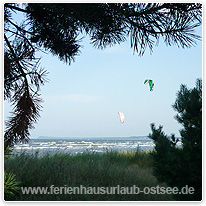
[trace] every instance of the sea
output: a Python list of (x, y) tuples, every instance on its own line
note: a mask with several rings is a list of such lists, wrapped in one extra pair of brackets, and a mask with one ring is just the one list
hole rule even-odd
[(136, 137), (102, 137), (80, 138), (59, 138), (41, 137), (34, 139), (30, 139), (28, 142), (16, 144), (14, 148), (14, 153), (20, 153), (24, 152), (29, 153), (34, 153), (38, 152), (40, 154), (48, 153), (52, 152), (52, 153), (56, 152), (69, 153), (73, 154), (87, 152), (96, 152), (101, 153), (109, 151), (126, 151), (147, 150), (151, 150), (154, 148), (154, 144), (152, 140), (145, 136), (140, 136)]

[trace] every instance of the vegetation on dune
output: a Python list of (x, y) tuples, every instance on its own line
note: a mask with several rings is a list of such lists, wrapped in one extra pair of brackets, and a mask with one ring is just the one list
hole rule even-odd
[[(124, 187), (131, 187), (135, 185), (141, 189), (145, 187), (156, 187), (157, 185), (166, 186), (166, 185), (162, 183), (160, 184), (152, 174), (152, 160), (149, 152), (143, 151), (120, 152), (112, 151), (111, 152), (101, 153), (84, 153), (75, 155), (58, 153), (54, 154), (49, 154), (42, 156), (35, 154), (31, 155), (24, 153), (20, 155), (10, 158), (5, 161), (5, 169), (16, 173), (16, 177), (21, 183), (21, 187), (49, 187), (53, 185), (56, 187), (62, 187), (66, 185), (68, 187), (78, 187), (81, 185), (85, 187), (117, 187), (117, 185)], [(23, 195), (20, 190), (16, 196), (9, 196), (7, 200), (29, 200), (44, 201), (48, 200), (65, 201), (113, 201), (117, 200), (122, 201), (150, 201), (173, 200), (171, 196), (166, 194), (162, 195), (148, 194), (113, 194), (115, 195), (107, 194), (65, 194), (51, 195), (47, 194), (43, 195), (38, 194), (36, 195)]]

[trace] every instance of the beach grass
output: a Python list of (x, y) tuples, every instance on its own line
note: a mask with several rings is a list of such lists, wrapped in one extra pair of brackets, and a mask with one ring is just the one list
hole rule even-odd
[[(117, 187), (117, 186), (129, 188), (135, 186), (141, 189), (148, 187), (167, 186), (163, 183), (158, 182), (152, 173), (152, 160), (149, 151), (110, 151), (103, 153), (86, 152), (73, 155), (68, 153), (48, 153), (42, 156), (37, 153), (33, 154), (24, 153), (5, 159), (5, 171), (13, 172), (16, 176), (17, 181), (21, 182), (20, 187), (51, 187), (52, 184), (55, 187), (80, 187), (80, 185), (87, 188), (96, 187)], [(19, 192), (14, 195), (5, 196), (5, 200), (12, 201), (173, 201), (172, 196), (167, 194), (146, 194), (142, 193), (136, 194), (124, 194), (124, 192), (120, 194), (23, 194), (20, 189)]]

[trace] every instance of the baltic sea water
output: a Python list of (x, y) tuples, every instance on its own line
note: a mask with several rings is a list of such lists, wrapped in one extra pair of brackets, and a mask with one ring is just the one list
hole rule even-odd
[(58, 152), (69, 153), (76, 154), (74, 153), (93, 152), (97, 152), (116, 151), (141, 150), (152, 150), (154, 147), (153, 141), (147, 137), (102, 137), (96, 138), (98, 137), (84, 138), (57, 138), (42, 137), (35, 139), (31, 139), (26, 143), (22, 143), (15, 145), (14, 150), (15, 153), (19, 153), (24, 152), (33, 153), (38, 152), (42, 154), (48, 152)]

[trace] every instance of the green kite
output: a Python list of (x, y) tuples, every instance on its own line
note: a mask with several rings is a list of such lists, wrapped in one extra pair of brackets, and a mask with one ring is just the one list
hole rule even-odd
[(149, 79), (147, 79), (144, 81), (144, 85), (145, 84), (149, 83), (150, 91), (153, 91), (154, 87), (154, 83), (153, 80)]

